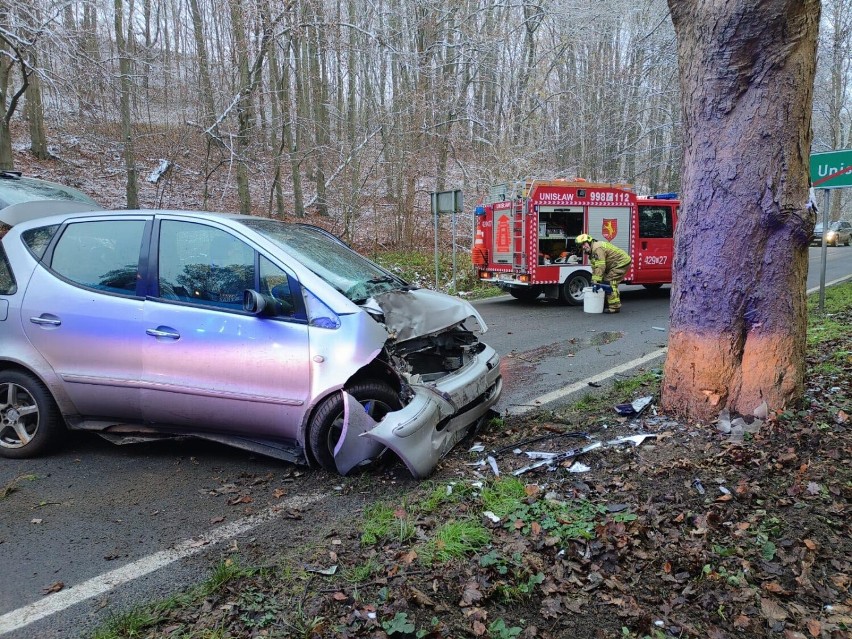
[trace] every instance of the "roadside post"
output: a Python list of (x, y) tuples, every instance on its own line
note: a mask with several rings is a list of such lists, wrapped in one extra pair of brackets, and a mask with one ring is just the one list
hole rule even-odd
[(456, 269), (456, 215), (463, 210), (463, 195), (461, 190), (430, 192), (434, 223), (434, 249), (435, 271), (435, 289), (439, 290), (439, 214), (452, 214), (452, 265), (453, 287), (454, 293), (457, 292)]
[(824, 313), (825, 297), (825, 282), (827, 262), (827, 235), (829, 219), (830, 195), (830, 190), (852, 186), (852, 149), (845, 149), (813, 154), (809, 156), (811, 186), (815, 189), (824, 189), (824, 199), (822, 217), (821, 268), (820, 277), (819, 302), (819, 312)]

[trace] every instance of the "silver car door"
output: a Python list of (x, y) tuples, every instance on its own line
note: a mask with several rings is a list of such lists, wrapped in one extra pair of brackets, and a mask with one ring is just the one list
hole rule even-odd
[[(253, 437), (295, 437), (308, 403), (310, 388), (309, 339), (303, 304), (298, 304), (298, 283), (286, 272), (229, 231), (207, 224), (169, 219), (162, 220), (155, 235), (158, 290), (146, 300), (144, 316), (147, 341), (143, 351), (143, 411), (148, 422), (179, 426), (192, 430), (227, 432)], [(257, 287), (263, 292), (278, 294), (281, 303), (276, 316), (257, 316), (243, 311), (243, 291)]]
[(22, 321), (26, 336), (56, 372), (81, 416), (137, 420), (140, 412), (139, 377), (142, 367), (141, 349), (143, 342), (142, 316), (143, 298), (137, 294), (138, 269), (140, 250), (149, 218), (135, 216), (121, 219), (82, 221), (69, 224), (63, 228), (50, 254), (45, 256), (45, 264), (36, 267), (28, 283), (22, 305)]

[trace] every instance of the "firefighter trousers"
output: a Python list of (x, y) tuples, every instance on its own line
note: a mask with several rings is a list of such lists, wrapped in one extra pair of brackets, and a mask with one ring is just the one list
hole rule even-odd
[(631, 261), (628, 261), (627, 263), (617, 267), (607, 269), (603, 276), (603, 280), (609, 284), (612, 289), (611, 293), (606, 294), (605, 299), (605, 303), (608, 308), (615, 310), (620, 309), (621, 305), (618, 287), (630, 266)]

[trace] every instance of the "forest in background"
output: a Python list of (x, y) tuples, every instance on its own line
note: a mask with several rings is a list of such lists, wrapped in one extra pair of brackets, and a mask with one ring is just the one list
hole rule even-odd
[[(20, 0), (0, 7), (0, 165), (77, 186), (110, 207), (192, 208), (310, 219), (359, 244), (370, 235), (395, 248), (431, 244), (430, 191), (462, 189), (468, 211), (491, 184), (530, 177), (582, 177), (590, 180), (629, 182), (642, 194), (679, 190), (681, 146), (680, 99), (674, 34), (665, 0), (554, 0), (547, 2), (492, 0), (286, 0), (98, 0), (91, 2)], [(852, 128), (848, 82), (852, 57), (852, 0), (824, 0), (814, 107), (814, 152), (850, 147)], [(834, 192), (831, 217), (849, 216), (839, 190)], [(155, 182), (153, 174), (165, 159), (169, 167)]]

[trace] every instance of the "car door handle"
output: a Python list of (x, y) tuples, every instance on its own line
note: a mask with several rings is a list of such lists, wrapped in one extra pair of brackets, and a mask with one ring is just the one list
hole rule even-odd
[(35, 317), (31, 317), (30, 320), (34, 324), (46, 326), (61, 326), (61, 321), (58, 317), (51, 315), (47, 314), (43, 314), (42, 316)]
[(158, 338), (167, 338), (176, 340), (180, 338), (180, 334), (172, 328), (163, 326), (158, 326), (160, 327), (146, 329), (146, 334)]

